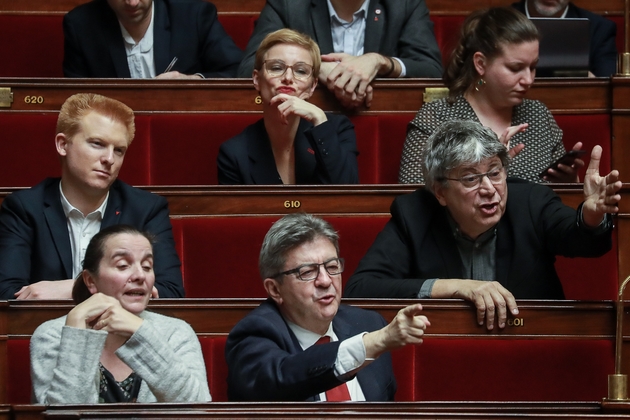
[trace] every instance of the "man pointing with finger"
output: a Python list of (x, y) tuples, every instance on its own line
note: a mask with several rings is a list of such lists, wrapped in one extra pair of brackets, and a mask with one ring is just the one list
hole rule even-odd
[(339, 258), (337, 234), (326, 221), (307, 214), (292, 214), (284, 217), (274, 224), (265, 237), (260, 254), (259, 267), (269, 298), (236, 325), (228, 337), (225, 352), (228, 368), (228, 400), (273, 401), (392, 401), (397, 388), (388, 351), (412, 343), (421, 344), (425, 328), (430, 324), (425, 316), (420, 315), (422, 308), (420, 304), (412, 305), (401, 310), (389, 325), (378, 313), (340, 304), (341, 296), (341, 274), (344, 268), (343, 259)]
[(397, 198), (391, 206), (392, 217), (362, 260), (347, 285), (345, 293), (346, 297), (419, 298), (460, 298), (473, 302), (477, 310), (477, 321), (491, 329), (505, 326), (508, 312), (519, 313), (514, 299), (564, 299), (563, 289), (554, 267), (555, 256), (578, 257), (598, 257), (610, 250), (612, 229), (611, 213), (617, 213), (621, 181), (616, 170), (605, 176), (598, 174), (602, 148), (594, 146), (584, 181), (584, 201), (576, 210), (563, 204), (558, 196), (547, 186), (514, 179), (507, 180), (508, 152), (490, 129), (471, 121), (452, 121), (442, 125), (429, 137), (423, 156), (425, 188)]

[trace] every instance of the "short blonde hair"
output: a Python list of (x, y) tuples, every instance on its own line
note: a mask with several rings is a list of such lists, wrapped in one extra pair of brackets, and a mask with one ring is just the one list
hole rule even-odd
[(128, 136), (128, 144), (132, 143), (135, 133), (135, 126), (133, 110), (123, 103), (117, 100), (93, 93), (78, 93), (68, 98), (62, 106), (58, 118), (56, 130), (57, 134), (62, 133), (70, 140), (79, 130), (82, 118), (92, 111), (121, 123), (127, 128)]
[(319, 47), (313, 39), (307, 35), (294, 30), (285, 28), (269, 33), (262, 41), (256, 52), (254, 67), (257, 70), (261, 70), (264, 62), (265, 56), (270, 49), (275, 46), (281, 44), (292, 44), (303, 48), (308, 51), (311, 57), (313, 65), (313, 75), (314, 79), (318, 78), (319, 72), (321, 65), (321, 56)]

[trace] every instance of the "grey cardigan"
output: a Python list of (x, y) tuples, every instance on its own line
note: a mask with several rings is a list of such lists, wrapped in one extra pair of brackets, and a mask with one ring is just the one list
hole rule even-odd
[[(193, 329), (184, 321), (144, 310), (140, 315), (144, 320), (139, 329), (116, 352), (117, 356), (135, 371), (142, 379), (137, 402), (206, 402), (211, 400), (200, 344)], [(98, 365), (108, 332), (65, 326), (66, 316), (44, 322), (33, 334), (30, 344), (31, 368), (34, 402), (44, 404), (85, 403), (98, 403), (98, 388), (99, 380)]]

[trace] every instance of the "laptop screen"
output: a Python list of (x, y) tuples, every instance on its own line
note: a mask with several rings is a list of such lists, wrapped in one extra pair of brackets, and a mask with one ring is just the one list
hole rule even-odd
[(537, 76), (548, 77), (586, 77), (588, 73), (590, 42), (588, 19), (558, 18), (532, 18), (531, 20), (537, 27), (541, 36), (539, 52), (539, 62), (537, 66)]

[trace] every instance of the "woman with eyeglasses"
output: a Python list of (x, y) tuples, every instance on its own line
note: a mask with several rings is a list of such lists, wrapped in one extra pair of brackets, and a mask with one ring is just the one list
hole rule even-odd
[(186, 322), (146, 310), (154, 283), (152, 238), (128, 225), (114, 225), (102, 230), (93, 237), (86, 250), (82, 271), (75, 282), (72, 295), (77, 305), (65, 316), (45, 322), (36, 329), (30, 342), (31, 372), (35, 402), (42, 404), (80, 404), (138, 402), (206, 402), (211, 400), (201, 348), (195, 332)]
[(346, 116), (325, 113), (317, 106), (308, 102), (316, 87), (321, 61), (319, 47), (310, 37), (289, 29), (281, 29), (268, 35), (262, 42), (256, 53), (253, 83), (262, 101), (263, 119), (247, 127), (243, 132), (222, 144), (217, 159), (219, 184), (358, 184), (357, 149), (354, 127)]
[[(424, 104), (413, 120), (409, 123), (401, 160), (399, 183), (424, 183), (425, 179), (422, 172), (422, 154), (429, 136), (443, 123), (455, 120), (472, 120), (492, 129), (500, 140), (510, 148), (511, 161), (508, 175), (536, 182), (578, 182), (578, 171), (585, 163), (580, 159), (572, 160), (568, 158), (555, 168), (546, 169), (565, 154), (562, 133), (553, 116), (542, 102), (524, 98), (534, 81), (539, 53), (539, 34), (535, 25), (524, 15), (510, 7), (498, 7), (472, 13), (462, 25), (459, 43), (451, 55), (443, 77), (445, 85), (449, 88), (449, 97)], [(583, 143), (577, 142), (573, 148), (578, 151)]]

